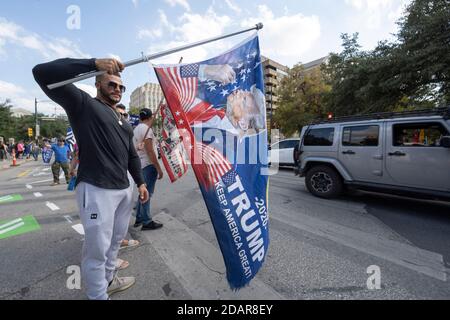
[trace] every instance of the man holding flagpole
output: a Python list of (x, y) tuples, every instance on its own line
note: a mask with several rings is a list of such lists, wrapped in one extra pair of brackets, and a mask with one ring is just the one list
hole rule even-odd
[[(82, 255), (81, 269), (88, 299), (109, 300), (109, 295), (130, 288), (135, 282), (134, 277), (118, 277), (115, 271), (119, 247), (127, 232), (133, 199), (127, 173), (129, 171), (138, 187), (141, 202), (148, 202), (149, 196), (142, 173), (140, 161), (133, 144), (133, 133), (114, 108), (120, 101), (125, 90), (119, 72), (123, 71), (125, 65), (114, 59), (60, 59), (52, 62), (38, 65), (33, 68), (33, 74), (37, 82), (48, 97), (63, 107), (67, 114), (78, 144), (80, 163), (77, 178), (77, 200), (85, 233)], [(93, 98), (70, 83), (51, 91), (47, 86), (52, 83), (65, 80), (90, 71), (106, 71), (96, 78), (97, 97)]]

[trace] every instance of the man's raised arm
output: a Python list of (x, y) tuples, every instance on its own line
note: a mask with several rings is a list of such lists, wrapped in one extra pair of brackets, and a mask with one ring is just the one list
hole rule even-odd
[(73, 59), (65, 58), (46, 63), (40, 64), (35, 66), (32, 71), (36, 81), (48, 97), (60, 105), (69, 113), (76, 107), (81, 105), (83, 92), (74, 85), (71, 84), (58, 88), (52, 90), (48, 89), (47, 85), (69, 79), (83, 73), (97, 70), (95, 61), (97, 59)]

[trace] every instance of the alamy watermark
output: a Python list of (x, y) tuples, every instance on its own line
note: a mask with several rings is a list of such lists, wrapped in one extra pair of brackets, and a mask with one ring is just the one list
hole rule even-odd
[(380, 290), (381, 288), (381, 270), (379, 266), (375, 265), (370, 265), (367, 269), (366, 273), (370, 275), (368, 279), (367, 280), (367, 288), (370, 290)]
[(81, 10), (79, 6), (75, 5), (71, 5), (67, 7), (66, 12), (69, 16), (66, 21), (66, 23), (67, 29), (72, 30), (80, 30), (81, 28)]
[(72, 266), (68, 266), (66, 270), (66, 274), (70, 274), (66, 282), (66, 285), (67, 289), (72, 290), (80, 290), (81, 288), (81, 271), (80, 266), (76, 265), (70, 265)]

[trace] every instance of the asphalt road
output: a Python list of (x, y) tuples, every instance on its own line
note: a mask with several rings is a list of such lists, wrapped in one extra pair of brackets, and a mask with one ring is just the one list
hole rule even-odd
[[(346, 195), (337, 200), (323, 200), (313, 197), (306, 191), (303, 180), (293, 175), (292, 170), (285, 169), (270, 178), (270, 247), (265, 265), (248, 287), (234, 293), (228, 288), (223, 261), (207, 211), (192, 172), (177, 183), (171, 184), (166, 177), (157, 183), (156, 192), (152, 201), (152, 212), (156, 220), (165, 223), (161, 230), (143, 232), (130, 226), (130, 237), (141, 241), (141, 246), (121, 251), (119, 257), (130, 261), (130, 267), (119, 274), (136, 276), (137, 284), (125, 292), (111, 296), (113, 300), (132, 299), (364, 299), (450, 299), (450, 203), (427, 201), (362, 192)], [(72, 268), (79, 265), (83, 236), (73, 227), (80, 223), (74, 192), (67, 191), (65, 183), (55, 187), (50, 186), (52, 177), (49, 165), (32, 161), (10, 169), (0, 169), (0, 299), (85, 299), (83, 291), (73, 287)], [(16, 231), (21, 230), (19, 224), (24, 222), (27, 226), (32, 215), (40, 228), (36, 230), (11, 236)]]

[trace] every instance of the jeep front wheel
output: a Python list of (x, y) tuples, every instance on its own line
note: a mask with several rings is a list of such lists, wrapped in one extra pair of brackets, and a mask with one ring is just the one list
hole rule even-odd
[(341, 194), (343, 187), (342, 179), (336, 170), (327, 166), (317, 166), (312, 168), (307, 172), (305, 182), (307, 188), (309, 192), (318, 197), (330, 199), (336, 197)]

